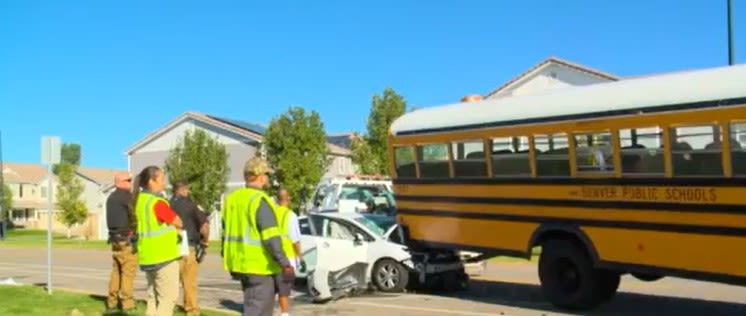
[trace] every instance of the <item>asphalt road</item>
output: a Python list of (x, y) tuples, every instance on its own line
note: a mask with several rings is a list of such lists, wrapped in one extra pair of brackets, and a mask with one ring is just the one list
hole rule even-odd
[[(433, 295), (412, 293), (391, 295), (375, 294), (344, 299), (323, 305), (310, 304), (301, 292), (295, 293), (293, 316), (327, 315), (388, 315), (435, 316), (458, 315), (602, 315), (606, 316), (627, 315), (641, 316), (666, 315), (688, 316), (701, 315), (746, 315), (746, 288), (669, 278), (649, 284), (627, 277), (623, 279), (620, 291), (614, 300), (592, 312), (577, 314), (559, 312), (544, 301), (539, 288), (535, 265), (528, 263), (491, 263), (483, 276), (472, 280), (470, 287), (466, 292), (449, 295)], [(105, 251), (69, 249), (54, 249), (53, 287), (74, 289), (102, 294), (106, 293), (111, 256)], [(222, 269), (219, 257), (209, 253), (206, 261), (201, 265), (199, 298), (201, 306), (240, 311), (242, 298), (238, 284), (230, 279)], [(0, 242), (0, 281), (10, 277), (20, 284), (44, 284), (46, 280), (46, 251), (42, 248), (6, 248)], [(145, 273), (138, 272), (135, 288), (137, 298), (145, 298)]]

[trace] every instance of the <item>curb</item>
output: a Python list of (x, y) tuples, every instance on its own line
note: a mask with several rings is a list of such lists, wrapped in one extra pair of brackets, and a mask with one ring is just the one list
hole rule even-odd
[[(89, 295), (94, 297), (106, 299), (107, 295), (101, 295), (101, 294), (85, 290), (76, 289), (61, 287), (56, 287), (52, 289), (54, 295), (54, 291), (57, 290), (65, 292), (80, 294), (84, 294)], [(232, 310), (216, 308), (208, 307), (200, 307), (200, 310), (205, 311), (217, 312), (230, 314), (237, 315), (241, 315), (241, 313)], [(177, 304), (174, 306), (182, 307), (183, 309), (183, 304)], [(137, 297), (134, 301), (138, 301)], [(142, 299), (139, 300), (142, 301)]]

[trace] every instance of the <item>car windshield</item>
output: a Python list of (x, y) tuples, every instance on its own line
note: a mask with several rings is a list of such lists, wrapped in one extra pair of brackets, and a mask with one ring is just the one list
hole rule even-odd
[(395, 204), (392, 194), (385, 185), (355, 184), (343, 184), (339, 197), (340, 200), (354, 200), (362, 202), (372, 202), (377, 205), (382, 204), (388, 207), (393, 207)]
[(392, 226), (396, 224), (395, 218), (389, 216), (373, 215), (367, 215), (358, 216), (353, 219), (371, 231), (379, 236), (383, 236)]

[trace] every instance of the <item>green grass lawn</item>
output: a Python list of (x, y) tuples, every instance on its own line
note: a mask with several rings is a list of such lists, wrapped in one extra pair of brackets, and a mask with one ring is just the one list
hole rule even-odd
[[(33, 247), (46, 247), (47, 243), (47, 231), (43, 230), (17, 229), (11, 229), (6, 236), (5, 240), (0, 241), (0, 246)], [(91, 241), (75, 239), (68, 239), (65, 234), (53, 233), (52, 238), (53, 247), (75, 248), (94, 249), (109, 249), (110, 246), (105, 241), (93, 240)]]
[[(28, 286), (12, 286), (0, 285), (0, 296), (4, 302), (0, 304), (0, 315), (52, 316), (59, 316), (77, 315), (79, 316), (102, 315), (105, 307), (103, 298), (90, 295), (65, 292), (56, 290), (50, 297), (43, 288)], [(138, 302), (138, 308), (137, 312), (130, 315), (143, 315), (145, 310), (145, 306), (144, 302)], [(221, 313), (208, 311), (202, 311), (203, 315), (217, 316), (232, 315), (236, 314)], [(186, 315), (180, 311), (173, 314), (175, 315)], [(74, 310), (80, 312), (75, 315)], [(122, 312), (118, 315), (125, 315)]]

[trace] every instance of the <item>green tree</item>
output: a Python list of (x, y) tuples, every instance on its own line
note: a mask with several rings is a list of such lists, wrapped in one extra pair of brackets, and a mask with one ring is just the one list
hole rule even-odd
[(369, 115), (367, 119), (367, 133), (360, 142), (366, 144), (358, 144), (353, 147), (353, 162), (359, 166), (362, 171), (363, 167), (371, 169), (371, 173), (389, 174), (388, 170), (389, 164), (387, 148), (387, 142), (389, 129), (393, 121), (405, 113), (406, 109), (406, 100), (400, 95), (395, 92), (392, 88), (386, 87), (381, 95), (373, 94)]
[(221, 195), (226, 191), (228, 175), (228, 154), (224, 145), (215, 138), (210, 137), (204, 130), (197, 129), (185, 133), (175, 146), (171, 148), (165, 163), (165, 171), (171, 184), (183, 180), (189, 183), (190, 196), (195, 203), (200, 206), (208, 214), (212, 212)]
[(77, 169), (79, 166), (81, 154), (80, 153), (80, 146), (77, 144), (64, 143), (61, 149), (61, 163), (54, 166), (54, 172), (57, 177), (58, 182), (56, 191), (57, 207), (61, 211), (59, 219), (67, 228), (67, 237), (71, 238), (71, 229), (74, 225), (83, 223), (87, 219), (88, 213), (87, 207), (81, 198), (84, 188), (83, 183), (77, 175)]
[(375, 159), (372, 159), (373, 155), (372, 149), (368, 142), (364, 138), (360, 137), (356, 137), (351, 141), (352, 161), (354, 162), (358, 169), (357, 171), (363, 174), (374, 174), (379, 171), (378, 166)]
[(0, 212), (0, 221), (1, 221), (7, 218), (7, 216), (12, 208), (12, 201), (13, 203), (12, 196), (12, 192), (10, 188), (7, 184), (3, 184), (2, 193), (3, 193), (1, 202), (2, 212)]
[(79, 166), (81, 161), (81, 148), (79, 144), (71, 143), (63, 143), (61, 146), (60, 160), (62, 161), (58, 164), (53, 165), (53, 173), (57, 176), (59, 172), (59, 168), (60, 164), (71, 164), (74, 165)]
[(263, 146), (268, 162), (274, 171), (273, 178), (282, 186), (288, 190), (292, 198), (292, 207), (297, 210), (299, 205), (299, 191), (303, 188), (307, 189), (313, 187), (321, 180), (329, 165), (329, 154), (324, 126), (317, 112), (313, 111), (307, 113), (302, 107), (290, 107), (286, 112), (272, 119), (264, 137)]

